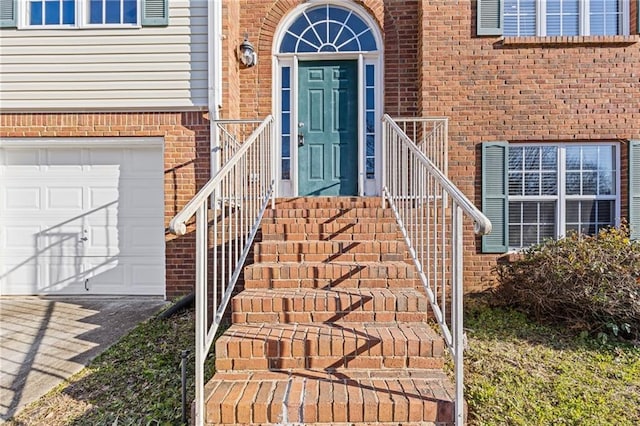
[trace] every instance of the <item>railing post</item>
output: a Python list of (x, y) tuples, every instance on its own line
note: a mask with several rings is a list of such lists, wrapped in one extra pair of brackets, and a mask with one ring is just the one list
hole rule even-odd
[(276, 139), (276, 127), (271, 122), (270, 126), (268, 146), (268, 150), (271, 161), (271, 166), (269, 176), (270, 179), (269, 182), (273, 182), (274, 188), (271, 198), (271, 209), (275, 209), (275, 199), (278, 194), (280, 194), (279, 190), (277, 173), (278, 171), (278, 165), (275, 153), (277, 151), (274, 146)]
[(206, 357), (205, 350), (205, 340), (207, 312), (207, 276), (206, 272), (207, 268), (207, 244), (206, 240), (207, 234), (207, 203), (202, 203), (196, 213), (196, 287), (195, 291), (196, 295), (195, 300), (196, 307), (195, 318), (195, 390), (196, 394), (195, 399), (195, 426), (201, 426), (204, 422), (204, 361)]
[(453, 205), (452, 238), (453, 263), (452, 268), (453, 275), (452, 280), (453, 285), (452, 294), (452, 312), (454, 356), (455, 392), (455, 422), (457, 426), (464, 425), (464, 369), (463, 358), (464, 346), (463, 313), (463, 211), (454, 201)]
[(385, 196), (384, 192), (387, 185), (387, 160), (386, 162), (388, 144), (387, 137), (387, 129), (386, 120), (387, 119), (383, 118), (382, 127), (382, 132), (381, 149), (382, 153), (381, 158), (381, 189), (382, 206), (385, 207)]

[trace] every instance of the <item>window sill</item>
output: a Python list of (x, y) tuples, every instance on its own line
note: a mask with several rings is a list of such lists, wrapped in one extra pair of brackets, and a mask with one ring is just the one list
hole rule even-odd
[(522, 251), (521, 250), (517, 251), (513, 250), (511, 250), (498, 257), (498, 261), (501, 263), (512, 263), (523, 259), (524, 255)]
[(501, 40), (501, 44), (506, 47), (532, 47), (536, 46), (553, 47), (595, 46), (627, 46), (640, 42), (640, 35), (626, 35), (624, 36), (528, 36), (524, 37), (514, 36), (504, 36)]

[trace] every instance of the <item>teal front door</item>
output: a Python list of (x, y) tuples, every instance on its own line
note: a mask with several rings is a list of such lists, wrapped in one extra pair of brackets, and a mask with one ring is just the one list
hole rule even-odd
[(299, 63), (298, 133), (298, 195), (357, 195), (358, 169), (358, 82), (356, 61), (310, 61)]

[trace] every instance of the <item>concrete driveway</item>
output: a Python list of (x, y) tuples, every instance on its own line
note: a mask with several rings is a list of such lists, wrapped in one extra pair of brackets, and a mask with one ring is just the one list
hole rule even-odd
[(0, 301), (0, 424), (16, 414), (22, 407), (39, 398), (64, 380), (82, 369), (89, 361), (109, 347), (140, 322), (149, 318), (168, 303), (159, 298), (119, 297), (1, 297)]

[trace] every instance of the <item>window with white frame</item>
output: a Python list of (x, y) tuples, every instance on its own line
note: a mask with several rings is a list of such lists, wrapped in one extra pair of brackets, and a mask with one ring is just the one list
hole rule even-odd
[(616, 212), (619, 204), (618, 183), (617, 150), (615, 144), (605, 144), (517, 145), (511, 144), (508, 149), (508, 244), (510, 249), (518, 249), (542, 242), (544, 239), (561, 237), (572, 231), (587, 234), (597, 234), (600, 229), (616, 225)]
[(504, 20), (504, 36), (534, 36), (621, 35), (629, 34), (629, 0), (504, 0), (503, 16)]
[(16, 3), (18, 7), (5, 7), (5, 3), (10, 4), (14, 0), (0, 0), (0, 7), (5, 8), (7, 13), (3, 14), (2, 27), (13, 27), (39, 29), (102, 27), (117, 27), (164, 26), (168, 25), (168, 0), (20, 0)]

